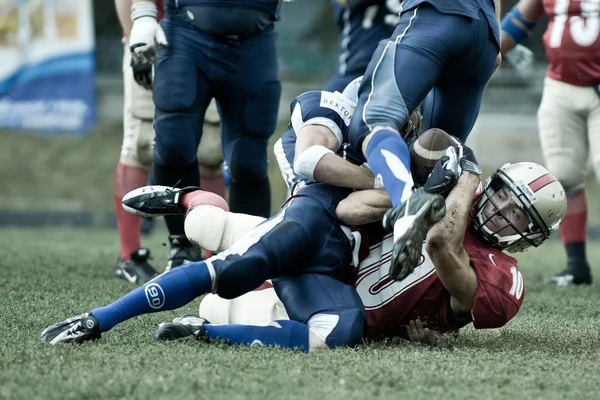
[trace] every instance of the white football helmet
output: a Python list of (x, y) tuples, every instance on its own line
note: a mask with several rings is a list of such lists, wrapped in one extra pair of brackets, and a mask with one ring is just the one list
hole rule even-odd
[(349, 83), (344, 89), (342, 92), (344, 96), (355, 104), (359, 103), (358, 102), (358, 93), (360, 86), (362, 82), (363, 76), (359, 76), (361, 77), (356, 78)]
[[(567, 203), (565, 191), (562, 185), (552, 173), (541, 165), (530, 162), (506, 163), (487, 179), (484, 186), (484, 190), (474, 209), (473, 226), (477, 229), (484, 239), (498, 247), (509, 252), (521, 252), (532, 246), (536, 247), (543, 243), (559, 226), (566, 213)], [(492, 199), (492, 194), (504, 187), (508, 188), (518, 206), (527, 214), (530, 222), (525, 232), (519, 232), (497, 206)], [(494, 231), (486, 227), (487, 222), (499, 213), (507, 224)], [(502, 236), (497, 233), (511, 225), (518, 233), (510, 236)], [(483, 212), (487, 202), (491, 202), (496, 210), (492, 215), (484, 217)]]

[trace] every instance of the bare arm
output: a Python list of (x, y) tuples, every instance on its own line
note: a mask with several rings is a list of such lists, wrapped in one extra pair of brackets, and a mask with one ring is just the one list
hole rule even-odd
[(115, 5), (118, 17), (123, 31), (126, 38), (128, 38), (132, 28), (132, 24), (130, 16), (131, 10), (132, 0), (115, 0)]
[(334, 152), (339, 149), (339, 144), (338, 140), (330, 129), (321, 125), (306, 125), (297, 134), (297, 139), (295, 147), (295, 156), (294, 169), (297, 174), (310, 178), (316, 181), (339, 187), (350, 188), (360, 190), (373, 188), (374, 182), (374, 177), (371, 171), (366, 168), (360, 167), (351, 163), (332, 153), (326, 154), (320, 158), (315, 166), (311, 176), (307, 176), (303, 168), (299, 167), (298, 159), (308, 150), (315, 146), (322, 146)]
[(361, 225), (373, 222), (380, 221), (385, 213), (392, 205), (389, 196), (385, 190), (381, 189), (371, 189), (358, 191), (352, 193), (339, 203), (336, 209), (336, 216), (341, 222), (347, 225)]
[[(529, 21), (536, 22), (540, 20), (544, 13), (543, 4), (542, 0), (520, 0), (516, 7), (523, 17)], [(501, 34), (501, 54), (505, 54), (514, 48), (516, 44), (510, 36), (503, 32)], [(511, 16), (512, 21), (523, 29), (527, 29), (521, 22)]]
[(468, 172), (463, 172), (455, 186), (446, 199), (446, 213), (444, 218), (429, 231), (426, 242), (426, 250), (432, 260), (439, 278), (444, 286), (452, 295), (451, 302), (452, 309), (457, 313), (467, 313), (472, 309), (478, 284), (476, 275), (470, 264), (469, 257), (463, 246), (464, 236), (467, 226), (467, 222), (472, 201), (466, 199), (472, 199), (480, 182), (479, 177)]

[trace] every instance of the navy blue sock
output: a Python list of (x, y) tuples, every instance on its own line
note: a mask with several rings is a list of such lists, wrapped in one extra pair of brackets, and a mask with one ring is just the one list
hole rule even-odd
[(108, 331), (116, 325), (135, 316), (148, 313), (176, 309), (190, 302), (200, 295), (211, 292), (212, 283), (211, 277), (205, 262), (201, 261), (183, 265), (166, 272), (140, 287), (132, 291), (118, 300), (106, 306), (94, 309), (90, 312), (98, 321), (103, 331)]
[(253, 344), (270, 345), (277, 345), (283, 348), (297, 349), (307, 353), (309, 349), (309, 333), (308, 326), (299, 322), (287, 320), (277, 320), (266, 326), (240, 325), (219, 325), (205, 324), (206, 334), (207, 338), (215, 340), (224, 340), (231, 344), (244, 344), (249, 345)]
[(367, 163), (377, 178), (381, 178), (383, 182), (383, 186), (388, 193), (394, 207), (402, 203), (408, 196), (412, 190), (413, 182), (410, 170), (410, 154), (407, 145), (397, 132), (387, 129), (383, 129), (376, 132), (370, 140), (367, 146), (366, 153)]

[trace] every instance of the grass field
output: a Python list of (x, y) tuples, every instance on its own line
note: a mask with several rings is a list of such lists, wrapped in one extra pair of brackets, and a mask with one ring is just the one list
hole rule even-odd
[[(600, 397), (600, 289), (596, 286), (584, 288), (556, 288), (544, 286), (540, 281), (543, 276), (560, 269), (565, 261), (559, 241), (554, 240), (542, 249), (519, 256), (526, 285), (526, 296), (521, 312), (507, 327), (494, 331), (477, 331), (467, 327), (458, 339), (446, 339), (435, 348), (401, 342), (364, 345), (357, 349), (305, 354), (266, 348), (234, 348), (196, 343), (158, 343), (153, 340), (153, 332), (159, 322), (198, 308), (196, 301), (183, 310), (143, 316), (117, 327), (98, 342), (50, 347), (39, 342), (39, 332), (48, 325), (111, 301), (130, 290), (132, 286), (113, 277), (113, 264), (117, 251), (116, 232), (110, 230), (58, 229), (2, 229), (0, 245), (0, 399), (91, 399), (95, 398), (168, 399), (197, 398), (204, 399), (369, 399), (373, 398), (408, 399), (436, 398), (453, 399), (587, 399)], [(166, 232), (158, 230), (144, 243), (155, 251), (155, 264), (162, 267), (166, 260), (166, 250), (160, 246)], [(600, 259), (600, 245), (592, 243), (589, 252), (592, 261)], [(600, 268), (596, 263), (595, 275), (600, 278)]]

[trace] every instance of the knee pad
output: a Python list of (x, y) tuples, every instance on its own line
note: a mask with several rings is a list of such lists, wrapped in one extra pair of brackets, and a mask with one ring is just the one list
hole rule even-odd
[(344, 309), (334, 314), (324, 313), (315, 314), (308, 320), (307, 324), (311, 332), (331, 348), (346, 346), (354, 347), (362, 342), (366, 320), (365, 312), (361, 309)]
[(545, 156), (547, 168), (554, 174), (561, 183), (567, 192), (574, 190), (584, 185), (588, 167), (587, 162), (587, 157), (582, 157), (567, 149), (559, 149)]
[(188, 213), (186, 217), (184, 226), (186, 235), (190, 241), (209, 251), (216, 252), (224, 251), (244, 235), (266, 219), (263, 218), (242, 214), (231, 213), (210, 205), (200, 205), (191, 209)]
[(224, 299), (214, 294), (209, 294), (203, 298), (200, 304), (199, 311), (199, 315), (214, 324), (232, 324), (255, 325), (267, 324), (275, 320), (289, 319), (285, 308), (277, 296), (272, 287), (267, 287), (263, 289), (258, 289), (231, 300)]

